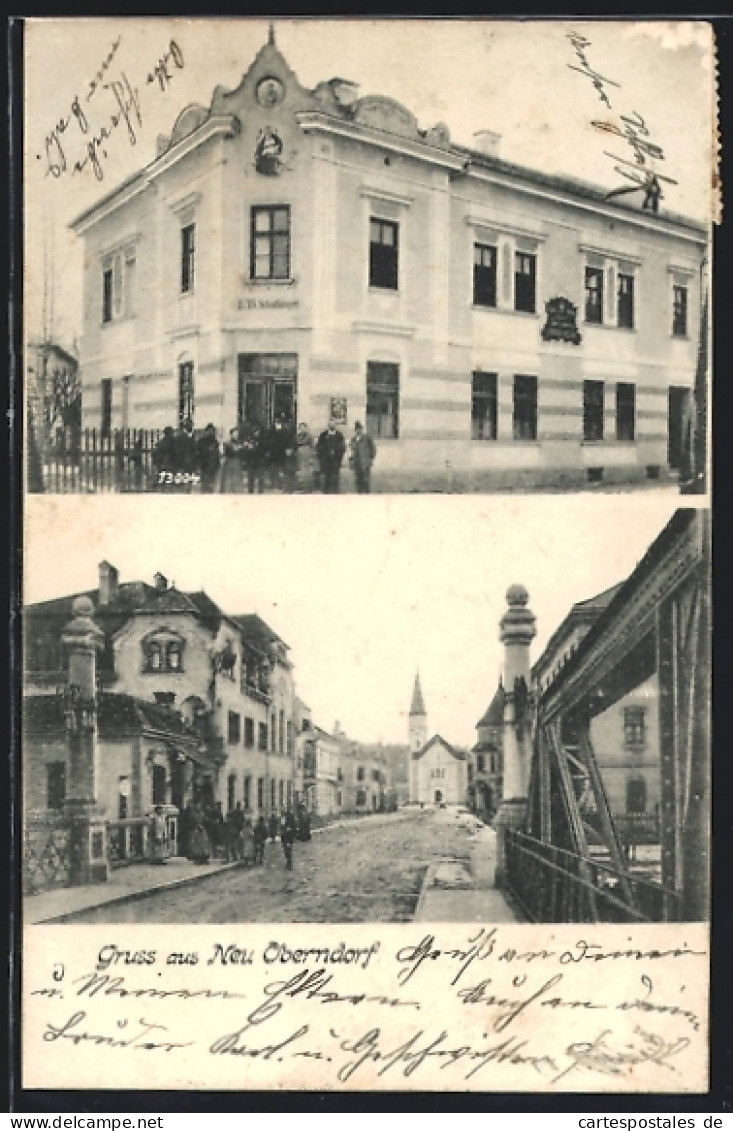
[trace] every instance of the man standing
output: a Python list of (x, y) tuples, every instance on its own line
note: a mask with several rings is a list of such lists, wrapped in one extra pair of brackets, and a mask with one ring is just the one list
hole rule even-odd
[(339, 481), (341, 464), (345, 453), (345, 440), (343, 434), (336, 429), (335, 422), (331, 420), (327, 429), (320, 434), (317, 443), (317, 455), (324, 494), (338, 494), (340, 487)]
[(214, 493), (220, 464), (219, 444), (214, 424), (209, 422), (203, 432), (196, 442), (197, 459), (201, 477), (201, 487), (202, 493)]
[(356, 421), (354, 434), (350, 441), (349, 465), (354, 472), (357, 493), (370, 493), (370, 472), (376, 453), (376, 446), (371, 436), (365, 432), (361, 423)]
[(280, 828), (280, 839), (288, 870), (292, 870), (293, 866), (293, 848), (296, 829), (295, 820), (292, 812), (289, 808), (282, 818)]

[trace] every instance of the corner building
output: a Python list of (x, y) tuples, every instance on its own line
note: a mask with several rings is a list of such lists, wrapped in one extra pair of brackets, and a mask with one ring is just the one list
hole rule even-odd
[(707, 245), (707, 229), (679, 216), (643, 210), (641, 192), (607, 201), (599, 188), (509, 164), (499, 156), (500, 138), (484, 130), (470, 149), (453, 143), (447, 125), (421, 128), (410, 110), (381, 95), (360, 97), (356, 85), (335, 78), (306, 91), (281, 55), (271, 34), (235, 90), (214, 89), (210, 106), (189, 105), (157, 145), (156, 159), (77, 218), (71, 228), (85, 240), (84, 324), (81, 354), (83, 425), (102, 429), (215, 423), (221, 438), (241, 419), (268, 424), (278, 415), (320, 431), (331, 415), (348, 431), (360, 419), (379, 444), (374, 489), (467, 490), (666, 478), (684, 465), (700, 334), (701, 280)]

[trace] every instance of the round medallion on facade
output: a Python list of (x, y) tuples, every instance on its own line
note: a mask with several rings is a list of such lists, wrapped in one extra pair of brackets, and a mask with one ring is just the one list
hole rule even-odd
[(259, 81), (256, 87), (256, 99), (259, 104), (265, 107), (270, 108), (278, 105), (283, 99), (285, 91), (282, 82), (278, 79), (272, 76), (268, 76)]

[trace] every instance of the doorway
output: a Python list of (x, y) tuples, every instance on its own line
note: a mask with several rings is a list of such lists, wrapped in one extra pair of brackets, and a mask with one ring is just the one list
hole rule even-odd
[(442, 790), (435, 790), (434, 801), (437, 805), (441, 803), (443, 799)]
[(297, 414), (297, 381), (298, 355), (291, 353), (276, 354), (240, 354), (238, 361), (238, 421), (269, 429), (277, 418), (282, 418), (287, 425), (295, 426)]

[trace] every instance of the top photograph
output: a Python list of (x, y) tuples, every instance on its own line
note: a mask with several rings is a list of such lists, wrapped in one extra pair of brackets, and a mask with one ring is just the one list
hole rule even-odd
[(25, 484), (29, 493), (365, 493), (622, 492), (708, 493), (712, 229), (719, 216), (715, 42), (706, 22), (534, 21), (443, 19), (176, 20), (130, 18), (29, 20), (24, 27), (24, 282)]

